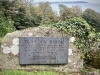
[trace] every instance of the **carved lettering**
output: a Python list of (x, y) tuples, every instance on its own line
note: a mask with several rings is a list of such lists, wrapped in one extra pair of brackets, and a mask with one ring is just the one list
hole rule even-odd
[(38, 37), (20, 37), (20, 47), (19, 45), (20, 49), (20, 64), (65, 64), (69, 61), (67, 61), (68, 57), (68, 39), (66, 38), (57, 38), (43, 37), (45, 38), (41, 37), (36, 38)]

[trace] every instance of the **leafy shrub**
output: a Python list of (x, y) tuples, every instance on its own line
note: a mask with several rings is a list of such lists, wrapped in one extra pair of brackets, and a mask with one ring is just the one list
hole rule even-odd
[(84, 63), (87, 64), (85, 63), (89, 64), (91, 62), (89, 61), (93, 59), (92, 58), (91, 54), (93, 54), (96, 47), (96, 45), (100, 40), (100, 35), (97, 34), (99, 33), (96, 33), (95, 29), (88, 24), (83, 18), (79, 17), (75, 17), (73, 18), (67, 19), (67, 20), (60, 23), (54, 24), (53, 26), (57, 27), (59, 29), (64, 31), (71, 36), (72, 36), (76, 37), (76, 41), (74, 43), (79, 50), (80, 48), (80, 52), (83, 53), (82, 56), (85, 61)]
[(15, 27), (13, 25), (14, 22), (9, 18), (8, 19), (6, 18), (2, 18), (4, 17), (0, 15), (0, 37), (3, 37), (8, 33), (15, 31)]
[(100, 13), (96, 12), (96, 11), (89, 8), (87, 8), (83, 13), (82, 17), (93, 27), (95, 28), (97, 32), (100, 32)]

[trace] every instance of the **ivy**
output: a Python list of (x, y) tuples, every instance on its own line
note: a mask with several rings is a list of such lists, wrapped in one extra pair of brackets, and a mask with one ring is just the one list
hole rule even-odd
[(95, 29), (88, 24), (83, 18), (79, 17), (76, 17), (68, 19), (65, 21), (54, 24), (53, 25), (53, 26), (58, 28), (58, 29), (62, 30), (68, 34), (68, 35), (76, 37), (76, 41), (74, 43), (79, 50), (80, 48), (80, 52), (84, 54), (82, 55), (84, 60), (86, 61), (83, 63), (87, 63), (90, 59), (91, 61), (92, 56), (91, 58), (91, 52), (93, 54), (94, 49), (95, 51), (96, 45), (99, 41), (100, 43), (100, 33), (96, 33)]

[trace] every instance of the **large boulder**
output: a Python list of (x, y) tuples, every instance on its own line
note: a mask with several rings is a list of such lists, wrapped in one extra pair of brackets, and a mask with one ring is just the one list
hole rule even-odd
[[(0, 53), (0, 68), (5, 69), (35, 69), (46, 70), (44, 69), (48, 70), (46, 69), (51, 70), (56, 70), (66, 72), (79, 72), (83, 67), (83, 60), (81, 58), (80, 52), (73, 43), (75, 41), (75, 37), (71, 37), (67, 35), (67, 34), (62, 31), (58, 30), (57, 28), (51, 27), (35, 27), (37, 28), (33, 28), (20, 31), (16, 31), (12, 33), (8, 33), (3, 39), (1, 44)], [(69, 51), (68, 56), (69, 54), (68, 59), (68, 64), (64, 65), (28, 65), (24, 66), (26, 65), (22, 66), (24, 65), (19, 65), (19, 37), (23, 37), (21, 36), (26, 36), (33, 37), (31, 36), (38, 37), (65, 37), (69, 38), (69, 47), (68, 51), (69, 49), (68, 53)]]

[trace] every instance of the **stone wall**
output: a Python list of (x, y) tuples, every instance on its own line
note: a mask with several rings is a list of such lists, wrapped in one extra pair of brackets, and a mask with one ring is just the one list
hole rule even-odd
[[(44, 69), (49, 70), (56, 70), (66, 72), (79, 72), (83, 67), (83, 59), (82, 61), (80, 53), (79, 51), (73, 43), (75, 40), (75, 38), (73, 37), (68, 36), (67, 34), (63, 32), (58, 30), (59, 29), (48, 27), (41, 27), (30, 29), (20, 31), (16, 31), (12, 33), (8, 33), (3, 39), (2, 44), (1, 42), (0, 55), (0, 68), (5, 69), (35, 69), (46, 70)], [(68, 57), (68, 64), (64, 65), (23, 65), (25, 66), (19, 65), (19, 37), (22, 37), (22, 36), (26, 37), (25, 36), (33, 37), (31, 36), (38, 37), (65, 37), (69, 38), (69, 42)]]

